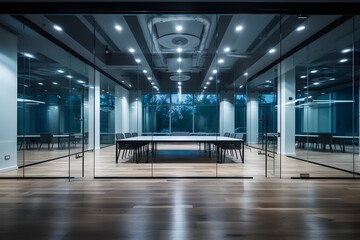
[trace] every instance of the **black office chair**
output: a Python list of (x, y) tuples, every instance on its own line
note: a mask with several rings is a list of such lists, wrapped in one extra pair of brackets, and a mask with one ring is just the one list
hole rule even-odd
[(226, 132), (225, 134), (224, 132), (224, 137), (229, 137), (230, 135), (230, 133)]
[(49, 133), (45, 134), (40, 134), (40, 142), (39, 149), (37, 150), (41, 150), (42, 143), (43, 144), (48, 144), (48, 150), (50, 150), (50, 146), (52, 143), (52, 149), (53, 147), (53, 135)]
[(132, 136), (132, 134), (130, 133), (125, 133), (125, 138), (131, 138)]
[(134, 132), (135, 133), (131, 133), (132, 137), (137, 137), (138, 135), (138, 133)]
[(324, 151), (326, 150), (326, 145), (329, 145), (330, 150), (332, 153), (332, 144), (334, 144), (333, 138), (333, 134), (331, 133), (318, 133), (319, 137), (318, 140), (318, 144), (322, 145), (321, 146), (321, 150)]
[(231, 138), (235, 138), (236, 137), (236, 133), (231, 133), (229, 137)]

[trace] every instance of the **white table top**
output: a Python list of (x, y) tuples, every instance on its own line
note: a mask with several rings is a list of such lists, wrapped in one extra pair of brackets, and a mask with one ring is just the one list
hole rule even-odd
[(139, 136), (137, 137), (133, 137), (124, 139), (116, 140), (119, 141), (127, 141), (125, 142), (132, 141), (145, 141), (164, 142), (211, 142), (218, 141), (227, 142), (225, 141), (232, 142), (243, 142), (243, 140), (234, 138), (218, 136)]
[[(349, 139), (355, 138), (359, 138), (359, 136), (353, 136), (355, 137), (351, 136), (338, 136), (334, 135), (333, 138)], [(294, 136), (301, 137), (313, 137), (315, 138), (320, 136), (318, 135), (311, 135), (301, 134), (297, 134)]]
[[(25, 135), (17, 135), (18, 138), (23, 138), (21, 137), (30, 138), (39, 138), (40, 136), (40, 134), (36, 135), (38, 134), (27, 134)], [(65, 137), (69, 137), (69, 134), (63, 134), (59, 135), (56, 134), (52, 136), (55, 137), (59, 137), (57, 138)], [(81, 134), (71, 134), (71, 136), (79, 137), (83, 135)]]

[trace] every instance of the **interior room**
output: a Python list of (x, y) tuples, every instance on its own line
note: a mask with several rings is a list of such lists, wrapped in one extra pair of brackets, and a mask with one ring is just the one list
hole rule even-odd
[(74, 178), (191, 177), (286, 178), (359, 178), (359, 55), (357, 51), (360, 38), (358, 16), (332, 15), (242, 14), (172, 14), (129, 13), (125, 14), (46, 14), (0, 15), (0, 67), (6, 76), (0, 93), (2, 114), (4, 122), (1, 126), (0, 178)]

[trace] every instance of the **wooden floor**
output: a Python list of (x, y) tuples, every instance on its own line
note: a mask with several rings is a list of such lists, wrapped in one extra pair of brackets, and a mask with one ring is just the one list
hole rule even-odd
[(227, 239), (257, 239), (275, 240), (290, 239), (308, 240), (327, 239), (360, 239), (360, 185), (358, 180), (285, 180), (193, 179), (159, 179), (125, 180), (77, 179), (70, 182), (66, 180), (0, 180), (0, 235), (3, 240), (36, 239), (91, 240), (122, 239), (145, 240), (177, 239), (181, 240), (194, 239), (218, 240)]
[[(134, 164), (130, 155), (124, 159), (120, 159), (119, 163), (115, 164), (115, 150), (114, 146), (103, 148), (94, 152), (89, 152), (85, 153), (85, 167), (84, 171), (85, 177), (197, 177), (251, 177), (259, 179), (265, 178), (265, 156), (258, 154), (258, 149), (250, 148), (245, 148), (245, 162), (243, 165), (240, 160), (233, 156), (228, 155), (224, 164), (216, 164), (216, 158), (210, 158), (203, 151), (199, 151), (198, 145), (195, 144), (191, 145), (164, 145), (159, 145), (158, 152), (155, 158), (150, 157), (147, 164), (145, 156), (141, 159), (141, 164)], [(0, 173), (0, 177), (68, 177), (69, 175), (73, 177), (82, 177), (82, 161), (71, 155), (69, 163), (69, 157), (66, 157), (51, 161), (11, 171)], [(281, 156), (281, 177), (286, 178), (299, 177), (300, 173), (309, 173), (311, 177), (353, 177), (352, 174), (332, 168), (326, 167), (284, 156)], [(312, 155), (316, 161), (323, 164), (351, 170), (353, 166), (348, 153), (341, 153), (313, 152)], [(268, 158), (267, 165), (267, 177), (274, 178), (280, 178), (280, 155), (275, 155), (275, 159)], [(36, 162), (36, 156), (41, 155), (39, 159), (43, 159), (46, 155), (46, 150), (42, 150), (38, 153), (34, 151), (26, 153), (31, 163)], [(356, 159), (355, 170), (360, 171), (360, 162)], [(174, 154), (174, 152), (181, 152), (181, 154)], [(57, 155), (54, 150), (52, 154)], [(354, 177), (360, 177), (358, 174)]]

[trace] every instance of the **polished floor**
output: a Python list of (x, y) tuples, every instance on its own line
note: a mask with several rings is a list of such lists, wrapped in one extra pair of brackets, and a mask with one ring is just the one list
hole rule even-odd
[(121, 239), (148, 240), (175, 239), (212, 239), (216, 240), (225, 239), (297, 239), (301, 240), (360, 239), (360, 185), (358, 180), (251, 180), (227, 179), (160, 179), (125, 180), (77, 179), (70, 182), (66, 180), (0, 180), (0, 233), (1, 239), (11, 240), (28, 239), (60, 239), (64, 240)]
[[(115, 163), (115, 147), (111, 146), (92, 152), (85, 153), (84, 171), (85, 177), (200, 177), (251, 177), (259, 179), (265, 178), (265, 156), (258, 154), (259, 149), (253, 148), (245, 148), (245, 163), (243, 164), (235, 156), (227, 155), (225, 164), (216, 164), (216, 158), (210, 158), (203, 151), (199, 151), (199, 146), (196, 144), (162, 144), (158, 146), (158, 152), (154, 158), (150, 156), (148, 164), (144, 155), (140, 164), (133, 163), (131, 155), (122, 159), (120, 158), (119, 163)], [(311, 177), (353, 177), (353, 174), (324, 166), (315, 164), (284, 156), (275, 155), (274, 159), (269, 157), (267, 162), (267, 177), (280, 178), (280, 166), (281, 168), (281, 177), (286, 178), (299, 177), (301, 173), (309, 173)], [(22, 168), (16, 170), (0, 173), (0, 177), (68, 177), (69, 175), (73, 177), (82, 177), (82, 164), (81, 159), (72, 154), (69, 162), (69, 157), (65, 157), (55, 160)], [(357, 155), (351, 157), (350, 153), (313, 151), (310, 160), (317, 161), (322, 164), (350, 170), (354, 167), (360, 173), (360, 162)], [(28, 150), (25, 154), (28, 163), (36, 163), (36, 158), (44, 159), (48, 156), (58, 155), (57, 149), (48, 151), (45, 149), (40, 151), (36, 150)], [(297, 154), (305, 154), (305, 153), (298, 150)], [(353, 166), (352, 157), (356, 158)], [(72, 149), (73, 153), (77, 149)], [(355, 175), (355, 177), (360, 177), (360, 175)]]

